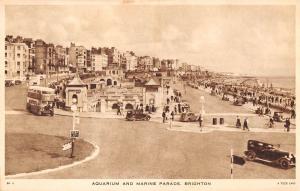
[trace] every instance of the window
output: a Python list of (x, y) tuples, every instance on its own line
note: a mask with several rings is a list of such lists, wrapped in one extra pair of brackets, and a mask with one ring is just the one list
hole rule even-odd
[(7, 74), (7, 70), (5, 70), (5, 74)]
[(7, 57), (7, 53), (5, 53), (5, 57)]
[(5, 50), (7, 50), (7, 46), (5, 46)]
[(18, 52), (17, 57), (18, 58), (20, 58), (20, 54)]
[(17, 66), (20, 66), (20, 62), (17, 62)]
[(20, 46), (17, 46), (17, 49), (20, 50)]
[(20, 71), (17, 71), (17, 74), (20, 74)]
[(8, 65), (8, 62), (6, 60), (5, 62), (5, 67), (9, 66)]

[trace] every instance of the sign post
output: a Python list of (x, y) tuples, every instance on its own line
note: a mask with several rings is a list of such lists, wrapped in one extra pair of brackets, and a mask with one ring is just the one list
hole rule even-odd
[(200, 97), (201, 109), (200, 114), (204, 115), (205, 113), (204, 106), (205, 100), (204, 96), (202, 96)]
[[(72, 103), (71, 109), (73, 112), (72, 129), (70, 132), (71, 144), (71, 149), (70, 158), (73, 158), (73, 155), (75, 147), (75, 139), (79, 137), (79, 130), (75, 130), (76, 121), (77, 121), (76, 117), (77, 107), (77, 100), (78, 99), (74, 98), (72, 100), (73, 105)], [(79, 124), (79, 119), (78, 122)]]
[(245, 159), (242, 157), (235, 155), (233, 155), (233, 150), (231, 147), (231, 156), (230, 154), (231, 162), (231, 179), (233, 179), (233, 164), (237, 164), (242, 166), (243, 165), (246, 163)]
[(231, 160), (231, 179), (233, 179), (233, 149), (231, 149), (231, 156), (230, 154)]

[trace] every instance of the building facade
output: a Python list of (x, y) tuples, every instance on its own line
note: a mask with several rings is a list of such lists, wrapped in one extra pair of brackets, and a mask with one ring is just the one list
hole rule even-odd
[(149, 56), (141, 56), (143, 57), (139, 57), (138, 62), (138, 70), (141, 71), (153, 71), (153, 59)]
[(12, 42), (6, 41), (5, 44), (5, 77), (8, 78), (20, 78), (20, 79), (25, 77), (28, 71), (29, 61), (29, 50), (26, 44), (21, 42)]
[(68, 57), (66, 48), (64, 48), (64, 47), (60, 45), (56, 45), (54, 51), (55, 49), (55, 63), (56, 71), (59, 73), (67, 73), (68, 71)]
[(35, 41), (35, 66), (34, 70), (36, 74), (46, 74), (47, 66), (47, 45), (43, 40), (39, 39)]
[(106, 68), (108, 64), (108, 56), (104, 54), (92, 54), (91, 56), (91, 60), (92, 64), (91, 65), (92, 71), (102, 71), (104, 67), (105, 68)]
[(35, 70), (35, 42), (30, 38), (24, 38), (23, 42), (27, 45), (29, 50), (28, 65), (28, 74), (31, 75), (35, 73), (34, 68)]
[(124, 53), (125, 61), (125, 71), (135, 71), (137, 68), (138, 59), (133, 52), (128, 52), (128, 51)]
[(86, 71), (88, 66), (87, 65), (87, 51), (85, 47), (83, 46), (76, 46), (75, 43), (71, 43), (68, 51), (69, 55), (69, 62), (71, 67), (78, 69), (79, 73), (80, 72)]

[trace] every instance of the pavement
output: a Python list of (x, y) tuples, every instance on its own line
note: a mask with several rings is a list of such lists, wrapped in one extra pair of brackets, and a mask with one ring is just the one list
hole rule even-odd
[[(150, 114), (151, 118), (150, 121), (164, 124), (168, 130), (177, 131), (189, 132), (198, 133), (205, 133), (215, 131), (224, 131), (239, 132), (243, 132), (243, 130), (228, 124), (218, 125), (207, 124), (203, 124), (203, 131), (200, 131), (199, 124), (196, 122), (186, 122), (172, 121), (172, 125), (169, 119), (166, 123), (162, 123), (162, 120), (161, 113), (152, 113), (154, 114)], [(80, 112), (79, 116), (82, 118), (86, 118), (109, 119), (125, 119), (125, 115), (118, 115), (114, 112), (96, 113), (98, 112)], [(283, 129), (273, 128), (251, 128), (252, 133), (253, 132), (266, 132), (287, 133)], [(237, 116), (235, 115), (244, 116), (258, 116), (255, 114), (249, 114), (227, 113), (207, 113), (209, 114), (205, 114), (205, 116), (221, 116), (219, 115), (225, 116), (229, 115), (230, 116)], [(55, 109), (55, 115), (65, 116), (69, 116), (72, 117), (72, 112), (59, 109)], [(292, 127), (289, 133), (295, 133), (297, 129), (293, 128)], [(178, 120), (179, 116), (180, 115), (178, 115), (174, 118)], [(12, 112), (7, 112), (10, 113)]]

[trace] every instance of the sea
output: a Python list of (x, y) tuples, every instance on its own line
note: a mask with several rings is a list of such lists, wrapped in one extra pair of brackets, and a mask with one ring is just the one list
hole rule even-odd
[(266, 85), (268, 84), (269, 87), (272, 82), (272, 86), (276, 88), (280, 88), (292, 90), (294, 92), (295, 92), (296, 82), (296, 78), (295, 76), (293, 77), (256, 77), (260, 82), (265, 84)]

